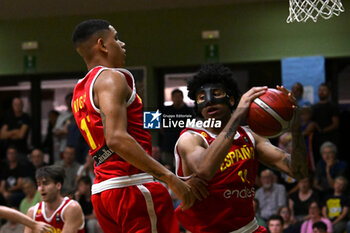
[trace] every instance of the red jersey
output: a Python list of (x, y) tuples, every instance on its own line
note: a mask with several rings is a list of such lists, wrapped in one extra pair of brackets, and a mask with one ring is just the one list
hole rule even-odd
[[(94, 155), (99, 150), (106, 145), (100, 111), (95, 105), (93, 99), (93, 86), (100, 73), (110, 68), (99, 66), (90, 70), (86, 76), (83, 79), (79, 80), (74, 89), (72, 107), (74, 116), (80, 131), (90, 147), (90, 155)], [(128, 84), (132, 90), (132, 94), (130, 98), (127, 102), (127, 131), (142, 147), (148, 154), (151, 154), (152, 147), (150, 134), (147, 130), (143, 129), (143, 123), (142, 100), (136, 93), (135, 82), (132, 74), (128, 70), (122, 69), (113, 69), (123, 74)], [(96, 177), (94, 183), (98, 183), (116, 177), (132, 175), (140, 173), (142, 172), (115, 153), (111, 152), (113, 155), (97, 167), (95, 163), (95, 173)]]
[[(176, 209), (176, 215), (179, 221), (185, 228), (194, 233), (204, 232), (219, 233), (231, 232), (245, 226), (254, 221), (253, 201), (255, 193), (254, 185), (258, 167), (258, 159), (255, 152), (255, 142), (251, 133), (245, 127), (238, 127), (231, 146), (225, 158), (220, 167), (212, 179), (208, 183), (209, 196), (205, 199), (201, 201), (196, 201), (192, 207), (184, 211), (179, 208)], [(201, 136), (208, 146), (215, 140), (216, 136), (204, 129), (185, 128), (180, 135), (190, 132)], [(177, 176), (183, 176), (181, 157), (179, 155), (177, 145), (175, 149), (176, 169)]]
[[(62, 202), (61, 204), (54, 212), (51, 216), (46, 216), (45, 206), (45, 202), (41, 202), (36, 204), (34, 208), (33, 217), (34, 220), (37, 221), (44, 222), (51, 225), (54, 229), (54, 231), (52, 232), (59, 233), (62, 231), (64, 225), (64, 221), (63, 214), (66, 207), (71, 204), (75, 200), (72, 200), (67, 197), (65, 197)], [(78, 233), (85, 233), (84, 223), (84, 219), (83, 218), (83, 223), (81, 227), (79, 229)]]

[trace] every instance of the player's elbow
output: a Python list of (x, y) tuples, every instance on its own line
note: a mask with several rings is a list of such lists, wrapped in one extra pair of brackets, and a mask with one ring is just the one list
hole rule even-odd
[(106, 137), (106, 143), (108, 147), (109, 148), (118, 154), (128, 149), (128, 139), (127, 135), (124, 134), (126, 133), (113, 133), (115, 134)]

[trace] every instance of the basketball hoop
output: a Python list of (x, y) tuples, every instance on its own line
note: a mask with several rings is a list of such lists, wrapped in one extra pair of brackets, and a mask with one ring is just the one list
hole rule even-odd
[(344, 8), (340, 0), (289, 0), (289, 5), (290, 3), (289, 10), (290, 14), (286, 21), (289, 23), (296, 21), (299, 22), (306, 22), (310, 17), (315, 23), (320, 15), (322, 17), (325, 19), (329, 19), (334, 15), (338, 16), (342, 12), (344, 12)]

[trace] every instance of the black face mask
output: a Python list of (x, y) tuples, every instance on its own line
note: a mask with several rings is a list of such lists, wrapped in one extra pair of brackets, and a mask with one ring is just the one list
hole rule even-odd
[[(220, 83), (216, 83), (218, 84), (206, 84), (200, 87), (200, 88), (197, 92), (196, 96), (197, 96), (201, 93), (204, 93), (205, 98), (203, 102), (198, 103), (198, 100), (196, 100), (196, 104), (198, 112), (201, 116), (201, 110), (209, 104), (227, 104), (231, 109), (230, 100), (229, 102), (230, 97), (226, 92), (224, 85)], [(215, 96), (215, 90), (222, 90), (224, 91), (224, 95), (222, 95), (222, 97)]]

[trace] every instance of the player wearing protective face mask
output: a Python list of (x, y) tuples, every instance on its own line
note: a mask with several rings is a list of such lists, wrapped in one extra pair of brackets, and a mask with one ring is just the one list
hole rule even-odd
[[(239, 101), (237, 84), (232, 78), (232, 72), (227, 68), (221, 65), (205, 65), (188, 84), (189, 97), (195, 101), (198, 116), (204, 120), (213, 118), (222, 122), (221, 127), (193, 128), (186, 128), (181, 134), (175, 148), (176, 174), (181, 177), (188, 178), (195, 175), (208, 182), (209, 196), (201, 201), (197, 200), (192, 207), (184, 211), (178, 208), (175, 212), (179, 221), (185, 228), (193, 233), (200, 233), (209, 232), (213, 233), (234, 232), (267, 232), (265, 228), (258, 225), (254, 215), (253, 202), (255, 190), (254, 184), (258, 169), (258, 159), (293, 176), (302, 176), (305, 170), (304, 165), (294, 162), (288, 162), (290, 155), (274, 147), (268, 140), (253, 133), (249, 128), (239, 126), (241, 121), (245, 119), (251, 102), (266, 91), (268, 87), (255, 87), (246, 92)], [(296, 156), (302, 161), (304, 154), (300, 151), (296, 151)], [(299, 173), (295, 170), (291, 169), (290, 164), (299, 168)], [(282, 91), (289, 93), (285, 88), (277, 87)], [(304, 142), (300, 136), (299, 144)]]

